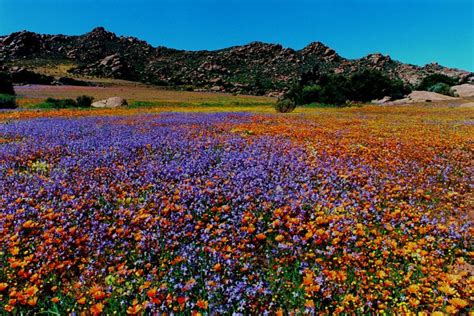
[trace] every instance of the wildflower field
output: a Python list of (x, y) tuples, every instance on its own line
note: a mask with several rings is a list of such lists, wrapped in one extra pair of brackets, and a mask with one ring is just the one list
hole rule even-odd
[(363, 107), (344, 109), (314, 109), (286, 115), (259, 113), (167, 113), (151, 110), (144, 113), (135, 109), (112, 111), (25, 111), (0, 113), (0, 313), (87, 314), (242, 314), (385, 313), (402, 314), (412, 311), (439, 314), (472, 313), (474, 280), (473, 273), (473, 209), (474, 113), (472, 109), (424, 107)]

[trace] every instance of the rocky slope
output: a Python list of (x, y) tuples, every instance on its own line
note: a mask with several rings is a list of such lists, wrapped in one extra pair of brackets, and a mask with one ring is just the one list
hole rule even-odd
[(474, 77), (473, 73), (432, 64), (423, 67), (401, 63), (381, 54), (372, 54), (359, 59), (352, 60), (341, 57), (332, 49), (319, 42), (312, 43), (300, 50), (285, 48), (280, 45), (257, 42), (214, 51), (184, 51), (161, 47), (153, 47), (145, 42), (133, 37), (119, 37), (103, 28), (99, 27), (81, 36), (46, 35), (25, 31), (13, 33), (7, 36), (0, 36), (0, 63), (12, 67), (26, 60), (34, 60), (44, 62), (71, 61), (77, 66), (70, 70), (73, 74), (132, 80), (156, 84), (178, 86), (191, 89), (254, 94), (278, 94), (285, 90), (305, 73), (310, 71), (344, 73), (349, 74), (365, 68), (378, 69), (392, 77), (399, 77), (407, 83), (415, 84), (428, 74), (441, 73), (457, 78), (462, 82), (472, 81)]

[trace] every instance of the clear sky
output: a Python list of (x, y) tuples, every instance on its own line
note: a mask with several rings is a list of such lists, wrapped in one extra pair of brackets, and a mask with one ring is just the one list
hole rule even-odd
[(380, 52), (400, 61), (421, 65), (435, 61), (443, 65), (474, 71), (474, 0), (276, 0), (147, 0), (0, 0), (0, 34), (7, 34), (24, 29), (40, 33), (78, 35), (90, 31), (93, 27), (101, 26), (120, 35), (134, 36), (147, 41), (155, 46), (160, 45), (187, 50), (216, 49), (258, 41), (279, 43), (286, 47), (299, 49), (313, 41), (320, 41), (333, 48), (341, 55), (348, 58), (359, 58), (369, 53)]

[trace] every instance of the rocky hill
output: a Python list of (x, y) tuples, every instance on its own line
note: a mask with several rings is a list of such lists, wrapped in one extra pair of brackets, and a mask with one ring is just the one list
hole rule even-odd
[(0, 37), (0, 63), (8, 69), (28, 61), (35, 61), (46, 63), (72, 62), (75, 66), (69, 70), (71, 74), (99, 77), (124, 79), (162, 85), (178, 86), (189, 89), (254, 94), (276, 94), (280, 93), (299, 80), (304, 73), (315, 71), (326, 73), (332, 72), (350, 74), (366, 68), (377, 69), (392, 77), (398, 77), (407, 83), (416, 84), (426, 75), (434, 73), (441, 73), (457, 78), (462, 82), (473, 81), (474, 73), (430, 64), (422, 67), (399, 62), (381, 54), (373, 54), (354, 60), (343, 58), (332, 49), (319, 42), (312, 43), (300, 50), (285, 48), (280, 45), (258, 42), (212, 51), (185, 51), (161, 47), (153, 47), (146, 42), (133, 37), (118, 36), (100, 27), (80, 36), (47, 35), (24, 31)]

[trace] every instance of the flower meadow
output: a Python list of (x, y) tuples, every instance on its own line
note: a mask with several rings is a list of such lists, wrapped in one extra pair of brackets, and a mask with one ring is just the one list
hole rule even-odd
[(474, 283), (472, 238), (474, 126), (464, 115), (450, 116), (433, 108), (433, 115), (414, 111), (402, 113), (355, 109), (339, 113), (279, 115), (239, 113), (156, 113), (137, 115), (101, 116), (26, 117), (0, 122), (0, 308), (3, 313), (100, 314), (298, 314), (377, 313), (402, 314), (412, 312), (443, 314), (469, 313), (472, 309)]

